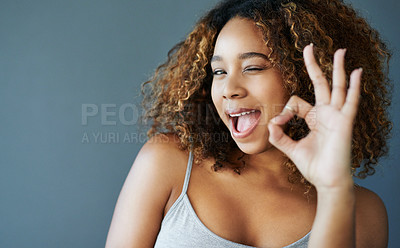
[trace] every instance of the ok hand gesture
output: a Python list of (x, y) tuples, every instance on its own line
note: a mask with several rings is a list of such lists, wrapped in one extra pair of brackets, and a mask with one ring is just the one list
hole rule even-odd
[[(340, 186), (347, 186), (353, 182), (350, 174), (351, 156), (351, 148), (353, 124), (357, 112), (360, 92), (360, 85), (362, 69), (357, 69), (352, 72), (350, 78), (350, 84), (347, 89), (346, 76), (344, 66), (345, 49), (341, 49), (337, 50), (334, 56), (332, 92), (326, 78), (316, 62), (313, 52), (313, 45), (311, 44), (304, 48), (303, 54), (306, 67), (315, 89), (316, 102), (315, 107), (297, 96), (292, 96), (281, 113), (270, 121), (268, 126), (270, 131), (269, 142), (286, 154), (295, 164), (304, 177), (318, 189), (322, 187), (329, 188)], [(288, 122), (295, 115), (304, 118), (307, 124), (310, 129), (310, 133), (304, 138), (298, 141), (294, 141), (283, 132), (281, 126)]]

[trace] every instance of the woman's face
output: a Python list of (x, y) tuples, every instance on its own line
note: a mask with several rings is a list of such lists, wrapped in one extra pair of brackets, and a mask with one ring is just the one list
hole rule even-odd
[(217, 38), (214, 52), (211, 63), (213, 73), (212, 94), (212, 98), (219, 115), (225, 124), (229, 129), (233, 138), (241, 150), (248, 154), (256, 154), (265, 151), (272, 146), (268, 141), (268, 131), (267, 124), (271, 118), (281, 112), (288, 98), (283, 87), (282, 77), (279, 71), (272, 67), (267, 57), (269, 51), (263, 40), (262, 32), (255, 26), (253, 21), (246, 19), (235, 17), (228, 22), (223, 28)]

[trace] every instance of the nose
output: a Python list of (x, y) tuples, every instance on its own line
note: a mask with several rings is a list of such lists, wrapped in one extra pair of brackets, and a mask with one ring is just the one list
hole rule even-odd
[(247, 92), (244, 86), (239, 78), (231, 75), (231, 77), (227, 78), (226, 77), (226, 81), (224, 85), (223, 96), (223, 98), (228, 99), (233, 99), (242, 98), (246, 96), (247, 94)]

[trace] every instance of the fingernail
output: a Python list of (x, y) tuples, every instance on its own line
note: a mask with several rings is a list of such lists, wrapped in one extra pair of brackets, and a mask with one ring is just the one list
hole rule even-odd
[(276, 125), (280, 124), (278, 123), (279, 121), (279, 116), (280, 115), (276, 116), (275, 117), (271, 119), (271, 122)]
[(347, 48), (343, 48), (345, 49), (341, 49), (343, 50), (343, 54), (345, 55), (347, 51)]
[(272, 120), (272, 123), (276, 125), (282, 125), (284, 122), (284, 117), (281, 115), (277, 115), (279, 116), (275, 116)]
[(361, 66), (359, 69), (360, 73), (362, 73), (363, 72), (363, 68)]
[(314, 45), (313, 43), (312, 43), (309, 44), (313, 49)]

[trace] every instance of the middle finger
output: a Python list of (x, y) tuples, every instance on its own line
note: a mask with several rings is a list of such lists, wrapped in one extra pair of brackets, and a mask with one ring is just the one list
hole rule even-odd
[(330, 100), (330, 90), (328, 86), (328, 83), (323, 73), (317, 63), (314, 56), (313, 49), (313, 45), (311, 42), (311, 44), (305, 47), (303, 52), (306, 68), (310, 78), (312, 81), (314, 86), (316, 101), (316, 105), (327, 104), (329, 104)]

